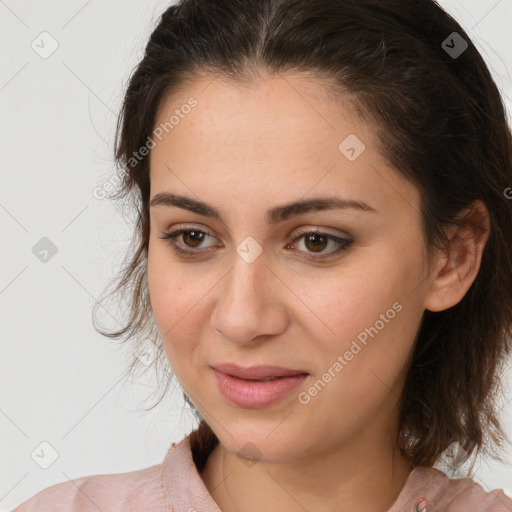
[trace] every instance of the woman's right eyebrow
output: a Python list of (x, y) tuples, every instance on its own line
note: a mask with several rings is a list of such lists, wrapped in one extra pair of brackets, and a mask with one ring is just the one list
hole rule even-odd
[[(269, 224), (273, 225), (293, 217), (314, 211), (324, 211), (338, 209), (352, 209), (374, 213), (382, 213), (363, 201), (333, 196), (325, 196), (302, 200), (295, 201), (270, 208), (266, 213), (266, 219)], [(202, 216), (216, 218), (222, 221), (224, 220), (220, 209), (208, 203), (189, 197), (168, 192), (163, 192), (155, 195), (150, 202), (150, 207), (162, 206), (182, 208)]]

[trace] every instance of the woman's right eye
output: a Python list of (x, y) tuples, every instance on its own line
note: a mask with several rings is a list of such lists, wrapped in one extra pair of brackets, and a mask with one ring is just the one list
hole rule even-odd
[(172, 249), (180, 256), (185, 257), (193, 257), (199, 251), (183, 249), (181, 245), (177, 243), (176, 239), (181, 235), (186, 247), (193, 247), (195, 248), (203, 242), (206, 237), (210, 237), (210, 235), (204, 231), (193, 229), (178, 229), (178, 230), (165, 233), (162, 233), (161, 239), (167, 240)]

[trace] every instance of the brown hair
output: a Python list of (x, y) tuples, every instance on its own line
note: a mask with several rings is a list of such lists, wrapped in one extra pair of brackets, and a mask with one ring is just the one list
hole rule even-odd
[[(129, 294), (130, 315), (122, 329), (110, 332), (99, 330), (103, 335), (141, 343), (146, 337), (154, 341), (169, 384), (171, 375), (153, 318), (147, 288), (146, 269), (149, 234), (149, 158), (143, 158), (134, 163), (132, 157), (148, 140), (154, 129), (156, 113), (164, 98), (204, 72), (244, 81), (259, 77), (262, 72), (279, 73), (287, 71), (312, 74), (354, 98), (359, 115), (375, 128), (383, 156), (420, 190), (422, 223), (428, 254), (449, 244), (443, 229), (450, 225), (464, 225), (456, 216), (478, 198), (486, 204), (490, 215), (490, 231), (478, 275), (463, 299), (456, 305), (438, 313), (425, 310), (400, 405), (397, 444), (415, 465), (432, 466), (451, 442), (457, 442), (470, 454), (482, 451), (503, 462), (496, 448), (509, 441), (499, 422), (497, 400), (505, 355), (510, 355), (512, 308), (512, 200), (506, 198), (505, 190), (512, 185), (512, 141), (501, 96), (482, 57), (460, 25), (432, 0), (184, 0), (165, 10), (146, 47), (144, 56), (130, 77), (117, 127), (115, 157), (121, 171), (121, 184), (115, 199), (131, 196), (137, 221), (134, 232), (135, 253), (128, 254), (112, 294)], [(185, 395), (202, 424), (195, 442), (210, 446), (218, 442), (215, 435)], [(469, 46), (460, 56), (448, 53), (446, 44), (455, 31)], [(135, 357), (130, 371), (141, 365)]]

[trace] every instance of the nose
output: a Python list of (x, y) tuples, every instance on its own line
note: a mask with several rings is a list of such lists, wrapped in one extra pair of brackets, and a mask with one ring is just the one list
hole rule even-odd
[[(287, 309), (283, 290), (289, 290), (269, 265), (264, 251), (254, 261), (250, 262), (236, 254), (234, 258), (234, 263), (232, 267), (218, 285), (218, 294), (216, 304), (211, 316), (211, 326), (231, 342), (240, 345), (254, 344), (257, 339), (261, 341), (284, 332), (289, 321), (289, 314)], [(288, 296), (293, 294), (287, 291)]]

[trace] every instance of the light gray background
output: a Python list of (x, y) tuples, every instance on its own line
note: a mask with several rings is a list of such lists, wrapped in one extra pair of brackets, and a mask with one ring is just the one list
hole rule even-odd
[[(131, 230), (109, 200), (95, 199), (94, 190), (112, 180), (112, 151), (115, 123), (126, 82), (135, 64), (140, 60), (148, 37), (169, 1), (100, 0), (46, 1), (0, 0), (0, 90), (2, 167), (0, 189), (1, 262), (0, 305), (2, 331), (0, 351), (0, 511), (9, 510), (45, 487), (85, 475), (128, 472), (160, 463), (171, 443), (179, 440), (195, 426), (195, 420), (177, 392), (152, 411), (144, 413), (138, 405), (153, 388), (151, 377), (124, 385), (122, 374), (131, 356), (129, 346), (122, 347), (96, 333), (91, 322), (91, 308), (111, 278), (130, 242)], [(510, 71), (512, 67), (512, 0), (444, 0), (439, 3), (457, 18), (480, 48), (506, 98), (508, 109), (512, 112)], [(508, 465), (480, 463), (476, 478), (485, 489), (504, 488), (512, 493), (512, 455), (507, 452)], [(47, 470), (40, 467), (30, 456), (46, 440), (58, 453), (58, 458)], [(49, 237), (59, 251), (45, 264), (32, 253), (32, 248), (42, 237)], [(512, 435), (512, 393), (510, 389), (504, 398), (506, 430)], [(39, 36), (46, 30), (58, 44), (57, 50), (45, 60), (30, 46), (34, 40), (39, 52), (51, 50), (50, 36)], [(507, 383), (512, 383), (512, 371), (507, 372)]]

